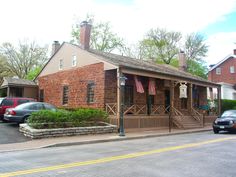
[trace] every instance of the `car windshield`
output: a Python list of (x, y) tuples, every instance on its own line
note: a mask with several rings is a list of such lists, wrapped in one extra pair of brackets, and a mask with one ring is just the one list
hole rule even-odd
[(4, 98), (0, 98), (0, 106), (2, 102)]
[(236, 109), (235, 111), (233, 110), (229, 111), (225, 111), (222, 115), (221, 117), (223, 118), (228, 117), (232, 117), (236, 118)]

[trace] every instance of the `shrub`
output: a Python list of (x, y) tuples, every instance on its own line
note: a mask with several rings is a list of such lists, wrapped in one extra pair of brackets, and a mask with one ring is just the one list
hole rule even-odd
[(27, 122), (29, 125), (35, 128), (53, 128), (68, 127), (87, 126), (96, 125), (100, 122), (107, 122), (108, 120), (108, 115), (103, 111), (99, 109), (84, 108), (81, 108), (77, 109), (72, 110), (74, 111), (69, 111), (62, 109), (56, 110), (58, 111), (40, 110), (42, 111), (32, 113)]
[(236, 109), (236, 100), (229, 100), (224, 99), (220, 100), (223, 101), (221, 103), (222, 107), (221, 108), (223, 113), (225, 110), (233, 109)]

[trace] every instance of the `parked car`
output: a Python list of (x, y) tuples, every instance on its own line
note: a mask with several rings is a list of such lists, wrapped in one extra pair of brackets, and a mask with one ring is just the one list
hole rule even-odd
[(222, 130), (231, 132), (236, 130), (236, 110), (228, 110), (224, 112), (222, 112), (224, 113), (213, 122), (213, 129), (214, 133), (218, 133)]
[(13, 108), (21, 104), (29, 102), (36, 101), (35, 99), (31, 98), (15, 97), (6, 97), (4, 98), (0, 98), (0, 119), (3, 119), (5, 112), (7, 108)]
[(42, 110), (56, 110), (56, 108), (52, 105), (47, 103), (41, 102), (28, 102), (30, 103), (25, 103), (18, 106), (14, 108), (9, 108), (7, 109), (5, 114), (4, 115), (4, 120), (11, 122), (15, 122), (19, 123), (26, 122), (27, 118), (33, 113), (31, 112), (36, 112)]

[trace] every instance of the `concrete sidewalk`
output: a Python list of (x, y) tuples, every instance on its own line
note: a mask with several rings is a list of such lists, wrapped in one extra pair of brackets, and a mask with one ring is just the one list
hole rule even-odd
[(87, 144), (98, 143), (115, 141), (119, 141), (135, 139), (144, 138), (173, 135), (180, 134), (193, 133), (197, 132), (210, 131), (212, 130), (212, 127), (208, 126), (203, 128), (186, 130), (172, 129), (170, 133), (168, 129), (165, 129), (159, 130), (132, 132), (128, 132), (124, 137), (120, 137), (118, 133), (107, 134), (87, 135), (78, 136), (62, 137), (55, 138), (41, 139), (32, 140), (25, 142), (19, 143), (5, 144), (1, 144), (0, 147), (0, 153), (6, 152), (17, 151), (34, 149), (52, 147), (66, 146), (75, 145)]

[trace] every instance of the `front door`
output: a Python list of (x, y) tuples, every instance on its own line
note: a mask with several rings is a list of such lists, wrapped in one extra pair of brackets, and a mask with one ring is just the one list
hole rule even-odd
[(167, 112), (169, 112), (170, 100), (170, 90), (165, 90), (165, 108), (169, 108), (167, 110)]

